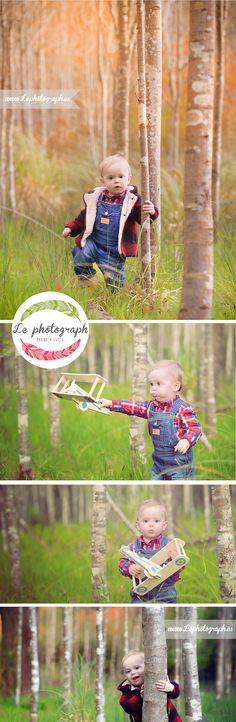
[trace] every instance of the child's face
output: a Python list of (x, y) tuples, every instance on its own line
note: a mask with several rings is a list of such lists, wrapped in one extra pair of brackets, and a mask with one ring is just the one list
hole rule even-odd
[(164, 366), (159, 368), (155, 369), (149, 374), (150, 390), (151, 395), (153, 399), (157, 400), (162, 402), (171, 400), (175, 395), (179, 389), (179, 383), (176, 379), (173, 373), (166, 367)]
[(137, 526), (139, 529), (145, 540), (150, 541), (162, 533), (166, 529), (167, 523), (165, 514), (162, 508), (158, 504), (151, 506), (147, 506), (147, 508), (142, 510), (137, 520)]
[(124, 673), (126, 678), (130, 683), (131, 685), (139, 687), (143, 686), (144, 678), (144, 659), (135, 654), (134, 655), (130, 655), (124, 665)]
[(111, 195), (120, 195), (126, 190), (129, 183), (130, 177), (126, 164), (123, 164), (119, 162), (114, 162), (107, 168), (103, 175), (102, 180), (107, 189)]

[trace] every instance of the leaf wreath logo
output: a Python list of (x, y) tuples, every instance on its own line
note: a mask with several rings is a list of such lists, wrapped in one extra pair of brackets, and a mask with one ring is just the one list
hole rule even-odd
[(18, 309), (13, 320), (12, 330), (13, 340), (18, 352), (27, 360), (34, 365), (46, 368), (56, 368), (72, 362), (81, 354), (85, 347), (89, 336), (89, 329), (87, 317), (83, 309), (76, 300), (65, 294), (50, 291), (37, 294), (27, 299)]

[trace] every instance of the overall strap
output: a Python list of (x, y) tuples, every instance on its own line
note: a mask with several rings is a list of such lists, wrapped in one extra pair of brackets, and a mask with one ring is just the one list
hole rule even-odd
[(169, 413), (175, 415), (177, 411), (178, 411), (180, 407), (183, 403), (183, 401), (179, 396), (174, 403)]

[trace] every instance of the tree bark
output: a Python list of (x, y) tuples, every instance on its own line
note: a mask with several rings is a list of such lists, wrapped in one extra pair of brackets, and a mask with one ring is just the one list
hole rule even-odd
[(161, 120), (162, 98), (162, 33), (161, 10), (161, 0), (148, 0), (145, 7), (145, 39), (146, 61), (146, 81), (147, 103), (147, 129), (148, 151), (150, 194), (150, 199), (159, 210), (159, 216), (156, 223), (150, 225), (151, 261), (151, 274), (153, 279), (156, 274), (160, 257), (161, 229), (161, 179), (160, 175), (161, 165)]
[(105, 722), (105, 708), (104, 685), (104, 659), (105, 647), (104, 643), (103, 622), (103, 608), (99, 608), (96, 612), (96, 636), (97, 640), (96, 657), (96, 722)]
[[(216, 697), (216, 700), (222, 699), (224, 691), (224, 660), (225, 640), (222, 634), (217, 641), (216, 658), (216, 689), (215, 693)], [(223, 622), (226, 617), (224, 607), (218, 611), (218, 619)]]
[[(148, 329), (147, 324), (140, 323), (138, 324), (133, 324), (134, 350), (133, 372), (132, 391), (132, 397), (144, 401), (146, 394), (147, 359), (148, 335)], [(145, 434), (146, 420), (131, 416), (130, 421), (130, 445), (131, 457), (134, 464), (140, 461), (144, 464), (146, 463), (146, 449)]]
[[(142, 203), (149, 199), (149, 174), (148, 153), (147, 130), (146, 86), (145, 77), (145, 36), (144, 13), (144, 4), (143, 0), (137, 0), (137, 45), (138, 67), (138, 77), (139, 125), (140, 151), (141, 156), (140, 160), (141, 170), (141, 191)], [(150, 236), (150, 216), (141, 212), (141, 254), (143, 281), (145, 289), (148, 290), (151, 288), (151, 259)]]
[(143, 626), (143, 636), (145, 660), (145, 679), (144, 692), (143, 719), (147, 722), (167, 722), (168, 718), (167, 713), (167, 706), (166, 693), (160, 693), (155, 686), (156, 681), (162, 679), (166, 679), (167, 669), (167, 650), (165, 634), (164, 607), (153, 608), (149, 607), (142, 610)]
[(30, 452), (29, 434), (28, 427), (28, 405), (26, 387), (26, 363), (22, 357), (17, 354), (16, 357), (16, 378), (18, 402), (18, 429), (19, 451), (19, 461), (18, 480), (25, 480), (32, 479), (32, 472)]
[(221, 161), (222, 139), (222, 120), (223, 112), (224, 90), (224, 66), (225, 44), (225, 34), (227, 17), (228, 5), (227, 0), (216, 0), (215, 6), (216, 12), (216, 58), (215, 81), (214, 119), (213, 130), (213, 146), (212, 169), (212, 202), (214, 226), (215, 230), (219, 219), (220, 201), (220, 177)]
[[(50, 435), (51, 445), (54, 450), (59, 446), (60, 442), (60, 399), (53, 394), (51, 392), (49, 395), (50, 425)], [(49, 370), (49, 392), (54, 387), (56, 382), (57, 374), (55, 370)]]
[(17, 526), (16, 511), (14, 497), (14, 487), (7, 485), (2, 486), (5, 503), (5, 514), (7, 533), (9, 555), (10, 557), (10, 570), (12, 590), (15, 595), (20, 594), (21, 588), (21, 575), (20, 552), (19, 536)]
[(93, 488), (93, 502), (92, 525), (92, 537), (91, 550), (92, 566), (91, 570), (92, 576), (92, 594), (94, 602), (107, 602), (109, 601), (106, 577), (106, 489), (104, 485), (95, 485)]
[(71, 643), (72, 643), (71, 636), (71, 627), (70, 608), (64, 607), (62, 611), (63, 619), (63, 708), (64, 712), (68, 711), (70, 693), (71, 691), (71, 668), (72, 664)]
[(39, 679), (39, 670), (38, 647), (38, 638), (36, 608), (30, 606), (29, 611), (30, 641), (31, 670), (31, 686), (30, 709), (30, 722), (38, 722), (38, 709), (39, 687), (40, 684)]
[(20, 705), (21, 690), (22, 672), (22, 643), (23, 621), (23, 608), (19, 607), (18, 611), (17, 632), (17, 639), (16, 662), (16, 684), (15, 699), (16, 707)]
[[(191, 637), (183, 639), (182, 655), (183, 665), (184, 691), (185, 713), (185, 722), (202, 722), (202, 714), (198, 670), (196, 640), (196, 632), (191, 634)], [(189, 607), (185, 606), (183, 610), (183, 617), (187, 624), (189, 623), (196, 628), (197, 620), (197, 607)]]
[(184, 230), (184, 264), (183, 283), (180, 314), (179, 319), (210, 319), (212, 306), (213, 270), (213, 225), (211, 195), (213, 120), (214, 54), (214, 9), (215, 5), (213, 0), (193, 0), (190, 4), (190, 46), (188, 80), (188, 99), (186, 121), (186, 126), (184, 202), (185, 209)]
[(220, 590), (222, 602), (228, 602), (232, 603), (236, 602), (236, 559), (234, 538), (230, 492), (230, 486), (226, 485), (212, 485), (212, 497), (213, 511), (216, 527), (216, 547), (218, 562)]
[(213, 438), (216, 434), (216, 409), (215, 386), (215, 371), (214, 354), (213, 331), (212, 324), (205, 324), (204, 327), (204, 395), (205, 404), (204, 402), (206, 432), (208, 437)]

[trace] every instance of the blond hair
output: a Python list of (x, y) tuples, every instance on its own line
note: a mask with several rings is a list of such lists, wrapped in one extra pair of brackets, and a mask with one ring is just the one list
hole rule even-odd
[(149, 499), (142, 502), (137, 511), (137, 521), (140, 517), (140, 516), (145, 509), (153, 506), (157, 507), (161, 509), (165, 518), (166, 521), (167, 519), (167, 511), (165, 505), (157, 500), (151, 499)]
[(100, 165), (101, 176), (103, 177), (104, 173), (110, 166), (111, 165), (118, 162), (122, 162), (126, 167), (128, 174), (131, 175), (131, 171), (130, 166), (126, 158), (117, 154), (109, 156), (108, 156), (103, 159)]
[(163, 368), (164, 367), (169, 368), (170, 371), (173, 375), (176, 381), (180, 384), (179, 389), (180, 391), (184, 383), (184, 375), (183, 370), (179, 363), (173, 360), (165, 359), (163, 359), (156, 363), (149, 372), (149, 376), (154, 371), (159, 368)]
[(124, 666), (126, 662), (131, 656), (135, 655), (139, 656), (144, 662), (144, 652), (140, 652), (142, 651), (136, 649), (129, 651), (122, 659), (121, 666), (122, 664), (122, 669), (124, 669)]

